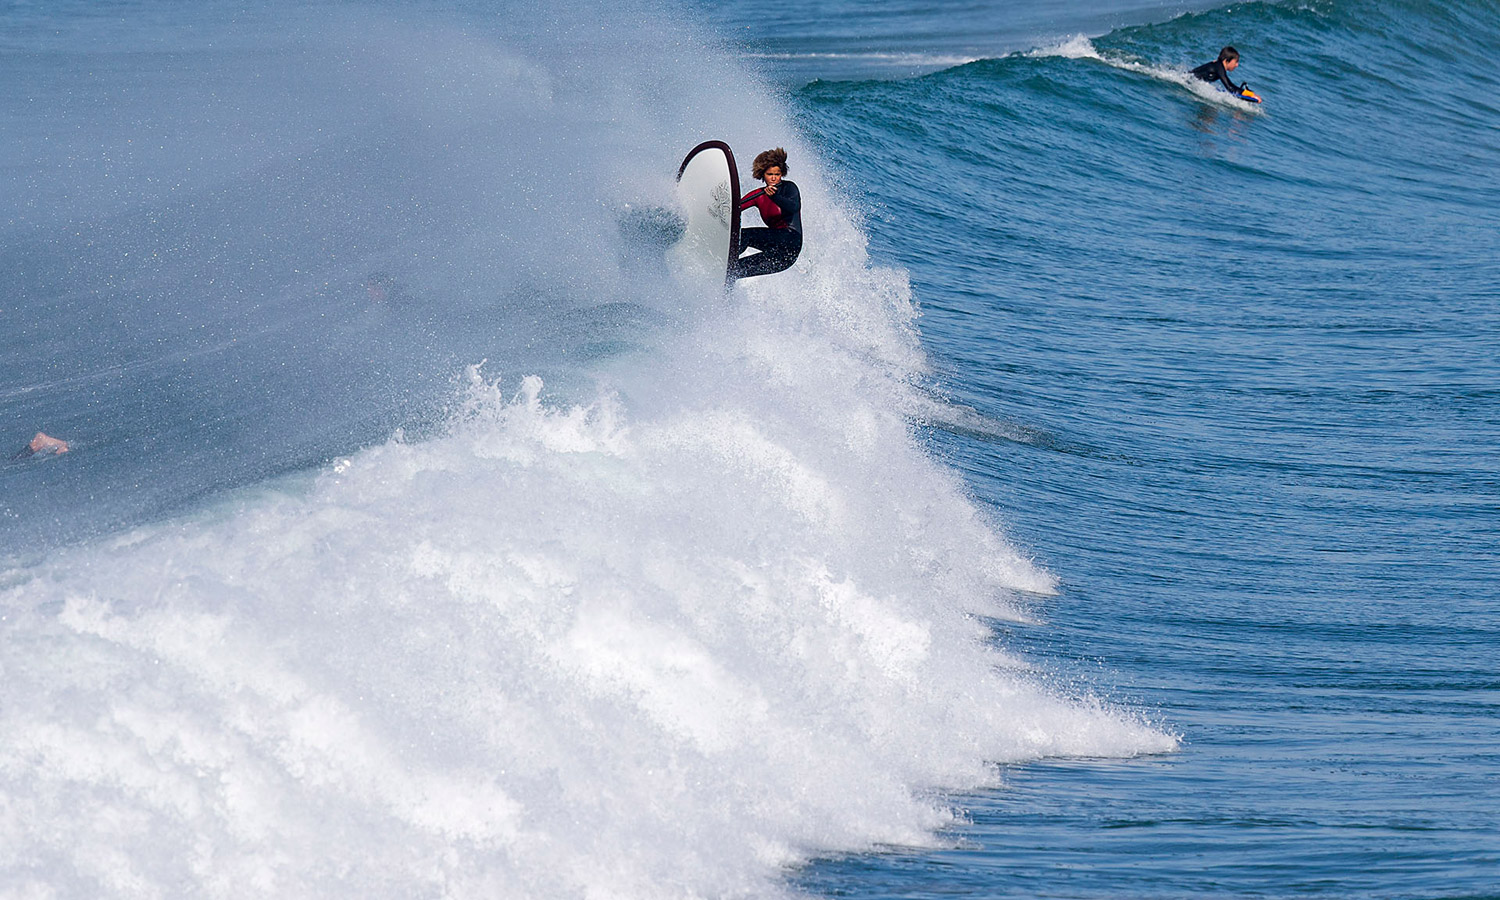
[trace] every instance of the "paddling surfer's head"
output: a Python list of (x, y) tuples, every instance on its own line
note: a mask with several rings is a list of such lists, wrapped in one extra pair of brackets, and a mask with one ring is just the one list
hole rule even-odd
[(1226, 70), (1231, 71), (1238, 66), (1239, 56), (1238, 51), (1232, 46), (1226, 46), (1220, 52), (1218, 59), (1224, 66)]

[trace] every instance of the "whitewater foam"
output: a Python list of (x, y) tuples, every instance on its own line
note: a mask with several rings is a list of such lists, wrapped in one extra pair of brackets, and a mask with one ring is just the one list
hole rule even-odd
[[(498, 383), (478, 380), (452, 435), (418, 445), (394, 443), (364, 452), (313, 478), (254, 490), (190, 520), (139, 531), (110, 546), (83, 549), (6, 592), (3, 841), (0, 869), (70, 894), (151, 894), (174, 884), (235, 897), (268, 890), (335, 896), (445, 891), (460, 897), (498, 888), (513, 896), (721, 896), (774, 889), (777, 867), (814, 852), (923, 841), (950, 815), (924, 791), (987, 782), (987, 763), (1054, 754), (1130, 754), (1171, 748), (1171, 739), (1095, 704), (1059, 699), (988, 649), (968, 609), (1003, 615), (1008, 587), (1045, 585), (1047, 578), (1008, 550), (965, 504), (949, 476), (914, 452), (896, 421), (876, 426), (877, 439), (830, 448), (800, 444), (788, 424), (723, 409), (636, 422), (609, 396), (589, 405), (549, 407), (535, 379), (504, 403)], [(873, 491), (838, 459), (873, 454), (892, 466), (890, 488)], [(87, 823), (64, 837), (55, 824), (87, 808)]]
[[(488, 380), (477, 369), (449, 435), (416, 445), (397, 441), (352, 456), (316, 475), (255, 488), (193, 517), (67, 554), (6, 591), (4, 741), (0, 871), (68, 894), (151, 894), (174, 884), (233, 897), (271, 890), (325, 896), (416, 894), (543, 896), (729, 896), (775, 890), (778, 868), (815, 852), (923, 842), (951, 816), (927, 790), (987, 783), (990, 763), (1056, 754), (1123, 755), (1171, 749), (1173, 739), (1093, 702), (1056, 697), (1023, 667), (990, 649), (972, 613), (1016, 618), (1009, 591), (1047, 589), (1053, 580), (1006, 545), (964, 497), (957, 480), (917, 449), (900, 412), (885, 405), (901, 381), (871, 362), (870, 316), (815, 290), (768, 287), (664, 356), (654, 376), (675, 387), (671, 406), (640, 414), (623, 392), (580, 404), (549, 404), (540, 379)], [(80, 830), (59, 834), (58, 823), (91, 809)], [(780, 318), (777, 303), (804, 300), (802, 316)], [(822, 262), (797, 280), (834, 278)], [(842, 336), (814, 329), (818, 320), (844, 325)]]

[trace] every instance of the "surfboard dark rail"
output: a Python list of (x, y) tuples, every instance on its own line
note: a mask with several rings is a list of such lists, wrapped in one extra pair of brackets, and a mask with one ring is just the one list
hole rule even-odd
[(728, 252), (725, 264), (725, 286), (731, 286), (735, 279), (732, 274), (734, 262), (738, 255), (741, 218), (741, 212), (738, 205), (741, 194), (737, 165), (732, 150), (728, 144), (722, 141), (712, 140), (702, 142), (689, 151), (680, 165), (675, 179), (680, 182), (683, 173), (693, 158), (703, 151), (711, 149), (721, 150), (727, 158), (729, 171), (730, 195), (730, 231)]

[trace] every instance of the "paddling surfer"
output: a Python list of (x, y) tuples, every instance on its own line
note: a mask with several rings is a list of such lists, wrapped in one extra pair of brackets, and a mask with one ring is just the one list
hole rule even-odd
[(1204, 82), (1219, 82), (1233, 95), (1244, 96), (1248, 90), (1248, 84), (1235, 85), (1229, 78), (1229, 73), (1235, 70), (1239, 63), (1239, 52), (1232, 46), (1226, 46), (1220, 52), (1216, 60), (1199, 66), (1191, 70), (1191, 75)]

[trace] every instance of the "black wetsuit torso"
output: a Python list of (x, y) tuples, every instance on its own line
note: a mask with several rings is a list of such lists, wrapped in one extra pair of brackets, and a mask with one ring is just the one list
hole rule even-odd
[(795, 262), (802, 247), (802, 224), (800, 214), (800, 193), (794, 182), (782, 179), (774, 196), (767, 196), (763, 187), (753, 190), (740, 200), (739, 209), (757, 208), (767, 227), (741, 228), (739, 252), (753, 247), (762, 252), (734, 260), (730, 274), (736, 278), (746, 278), (783, 271)]
[(1207, 82), (1220, 81), (1230, 93), (1237, 95), (1241, 94), (1243, 90), (1243, 85), (1235, 85), (1230, 79), (1222, 61), (1216, 60), (1197, 67), (1192, 70), (1191, 74), (1200, 80)]

